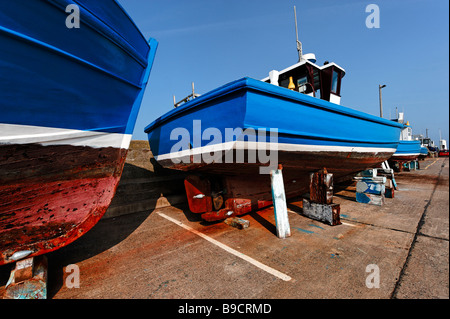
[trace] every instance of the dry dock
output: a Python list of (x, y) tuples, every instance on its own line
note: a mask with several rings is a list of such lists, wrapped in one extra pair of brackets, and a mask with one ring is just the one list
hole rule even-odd
[[(273, 209), (269, 208), (242, 217), (250, 222), (250, 227), (240, 230), (223, 223), (205, 223), (189, 212), (179, 191), (182, 179), (176, 175), (157, 177), (147, 165), (146, 157), (131, 151), (123, 181), (108, 213), (91, 231), (71, 245), (49, 254), (48, 297), (56, 299), (114, 298), (167, 299), (242, 299), (372, 298), (383, 299), (449, 298), (449, 158), (431, 158), (421, 161), (421, 170), (396, 173), (398, 188), (393, 199), (387, 198), (383, 207), (356, 203), (354, 186), (336, 192), (334, 201), (340, 204), (342, 225), (332, 226), (302, 216), (294, 203), (289, 205), (289, 219), (292, 236), (286, 239), (277, 239)], [(68, 265), (79, 266), (79, 288), (69, 288), (67, 284), (72, 272), (66, 272)], [(12, 266), (0, 266), (0, 285), (4, 286)]]

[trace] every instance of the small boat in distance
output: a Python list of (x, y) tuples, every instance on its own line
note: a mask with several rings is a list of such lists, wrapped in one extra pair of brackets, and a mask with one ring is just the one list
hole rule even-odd
[[(434, 141), (429, 138), (428, 136), (424, 137), (424, 136), (420, 134), (418, 135), (413, 135), (413, 139), (418, 139), (421, 143), (421, 154), (418, 158), (424, 158), (429, 156), (433, 157), (438, 155), (439, 148), (435, 145)], [(425, 155), (425, 148), (427, 152)]]
[(421, 154), (421, 149), (422, 145), (420, 140), (413, 139), (412, 128), (408, 121), (404, 124), (404, 113), (399, 113), (398, 118), (393, 121), (404, 125), (400, 135), (400, 139), (398, 147), (396, 151), (389, 160), (401, 166), (405, 163), (416, 161)]
[(272, 197), (269, 173), (282, 164), (286, 198), (302, 195), (309, 190), (310, 173), (326, 168), (336, 180), (379, 165), (391, 157), (397, 149), (402, 124), (364, 113), (340, 105), (341, 82), (346, 70), (335, 63), (327, 63), (319, 67), (313, 54), (302, 55), (299, 50), (299, 62), (281, 71), (271, 71), (266, 79), (258, 80), (247, 77), (231, 82), (200, 96), (196, 96), (157, 119), (145, 128), (155, 160), (166, 168), (190, 172), (189, 176), (184, 180), (190, 210), (201, 215), (204, 220), (213, 221), (243, 214), (272, 204)]
[(440, 144), (439, 157), (448, 157), (449, 155), (449, 151), (447, 147), (447, 141), (443, 139), (440, 136)]
[[(54, 251), (76, 240), (94, 226), (106, 211), (113, 197), (121, 175), (136, 119), (151, 70), (158, 43), (154, 39), (146, 40), (134, 23), (118, 2), (113, 0), (30, 0), (26, 1), (4, 1), (0, 13), (0, 180), (0, 265)], [(70, 6), (81, 15), (79, 28), (70, 28), (66, 23), (69, 14), (65, 10)]]
[(449, 153), (450, 153), (448, 149), (442, 149), (444, 150), (440, 150), (439, 153), (439, 157), (449, 157)]

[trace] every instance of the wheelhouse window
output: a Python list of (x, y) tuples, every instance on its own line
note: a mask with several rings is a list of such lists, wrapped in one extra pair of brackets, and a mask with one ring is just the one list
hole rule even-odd
[(320, 88), (320, 69), (317, 68), (307, 63), (294, 69), (279, 75), (278, 83), (282, 87), (289, 88), (291, 80), (295, 87), (294, 91), (298, 92), (312, 96), (316, 96), (317, 92)]
[(339, 94), (338, 90), (338, 86), (339, 74), (336, 70), (337, 69), (333, 69), (332, 76), (332, 83), (331, 92), (336, 93), (334, 94)]
[(321, 93), (320, 95), (321, 99), (337, 104), (340, 104), (340, 100), (341, 82), (344, 75), (344, 71), (334, 64), (325, 63), (320, 72), (320, 89)]
[(297, 86), (300, 93), (304, 93), (306, 92), (308, 88), (307, 87), (308, 83), (307, 78), (305, 75), (297, 80)]

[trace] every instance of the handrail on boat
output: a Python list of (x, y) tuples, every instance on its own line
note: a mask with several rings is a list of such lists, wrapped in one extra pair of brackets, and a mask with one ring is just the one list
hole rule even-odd
[(174, 107), (175, 108), (176, 108), (180, 106), (183, 103), (190, 101), (192, 99), (196, 99), (194, 98), (198, 97), (202, 95), (195, 93), (194, 88), (194, 82), (192, 82), (192, 93), (187, 96), (183, 99), (178, 102), (176, 102), (175, 94), (173, 97)]

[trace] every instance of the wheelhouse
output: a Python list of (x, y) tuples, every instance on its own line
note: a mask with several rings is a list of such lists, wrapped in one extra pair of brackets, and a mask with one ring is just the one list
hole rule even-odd
[(326, 61), (322, 67), (315, 64), (316, 60), (314, 54), (305, 54), (301, 61), (281, 71), (272, 70), (267, 78), (261, 80), (262, 81), (283, 87), (337, 104), (340, 104), (341, 94), (341, 83), (346, 71), (336, 64)]

